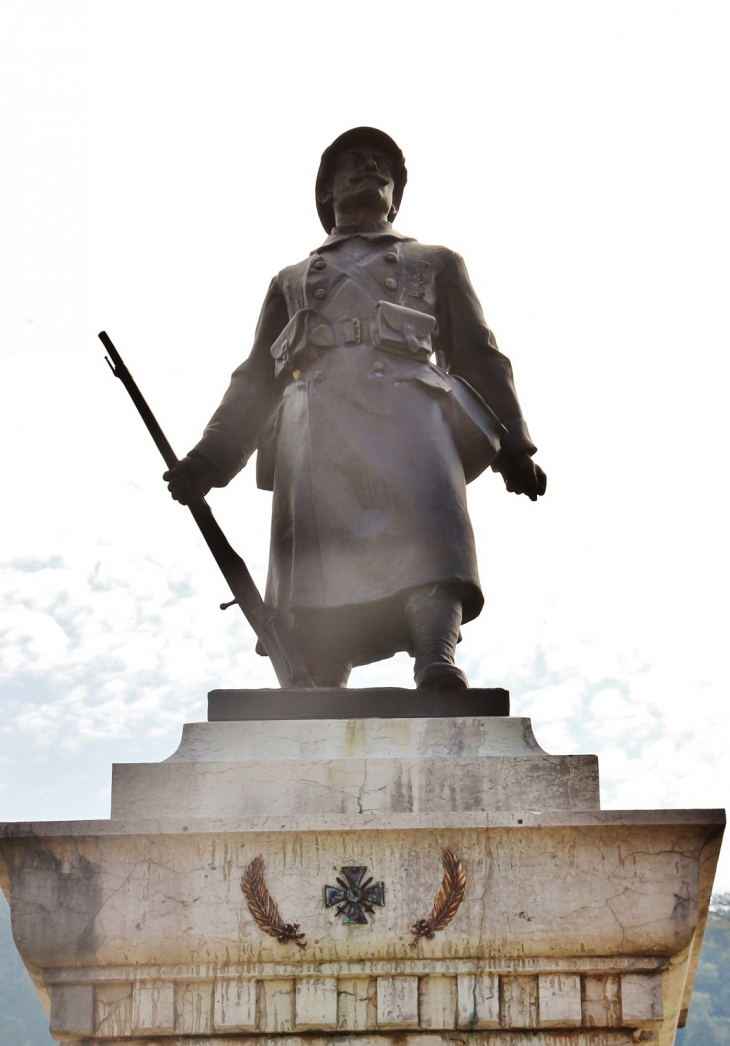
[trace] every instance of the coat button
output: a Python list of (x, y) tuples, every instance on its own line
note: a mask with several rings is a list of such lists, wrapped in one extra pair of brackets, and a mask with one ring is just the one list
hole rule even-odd
[(319, 287), (314, 292), (314, 297), (320, 300), (324, 298), (326, 294), (326, 289)]
[(397, 262), (398, 258), (397, 252), (392, 251), (388, 251), (384, 256), (386, 261), (393, 262)]
[(314, 381), (321, 382), (325, 380), (325, 375), (322, 371), (318, 370), (314, 372), (313, 377)]
[(384, 373), (385, 369), (385, 364), (381, 361), (375, 361), (372, 366), (373, 371), (380, 376)]
[(313, 268), (317, 270), (322, 270), (326, 268), (326, 263), (323, 258), (319, 258), (313, 262)]
[(391, 277), (385, 278), (385, 285), (388, 289), (392, 290), (396, 289), (397, 285), (397, 281)]

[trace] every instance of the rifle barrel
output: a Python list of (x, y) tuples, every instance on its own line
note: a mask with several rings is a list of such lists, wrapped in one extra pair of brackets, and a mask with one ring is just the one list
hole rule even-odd
[(173, 468), (178, 460), (170, 444), (136, 383), (125, 364), (121, 356), (106, 332), (102, 331), (98, 336), (111, 359), (107, 361), (113, 374), (122, 381), (168, 467)]
[[(269, 655), (281, 687), (313, 687), (303, 658), (289, 629), (273, 608), (265, 604), (244, 562), (231, 546), (202, 494), (190, 497), (188, 507), (229, 586), (241, 610)], [(179, 462), (170, 444), (119, 353), (106, 332), (102, 331), (98, 335), (108, 354), (107, 362), (114, 375), (122, 381), (168, 467), (172, 468)]]

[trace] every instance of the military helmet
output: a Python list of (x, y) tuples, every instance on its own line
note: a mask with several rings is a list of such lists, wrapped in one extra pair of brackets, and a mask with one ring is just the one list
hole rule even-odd
[(337, 156), (344, 150), (363, 140), (376, 144), (392, 160), (394, 184), (393, 205), (387, 220), (392, 221), (400, 207), (403, 192), (407, 179), (407, 172), (403, 153), (392, 138), (377, 128), (363, 126), (348, 130), (335, 139), (322, 155), (315, 186), (316, 202), (317, 210), (324, 229), (329, 234), (335, 225), (334, 209), (331, 200), (323, 200), (326, 184)]

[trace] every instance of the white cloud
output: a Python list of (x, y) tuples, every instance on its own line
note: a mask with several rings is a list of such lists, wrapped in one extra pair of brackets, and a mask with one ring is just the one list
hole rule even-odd
[[(107, 815), (110, 762), (164, 758), (175, 748), (183, 720), (204, 717), (205, 692), (214, 687), (276, 684), (237, 609), (218, 611), (228, 592), (186, 513), (169, 503), (159, 478), (163, 466), (119, 384), (107, 371), (95, 332), (109, 329), (179, 453), (191, 446), (249, 343), (268, 278), (315, 247), (322, 238), (311, 199), (314, 172), (322, 147), (348, 125), (378, 123), (403, 143), (411, 173), (399, 225), (426, 242), (444, 242), (463, 253), (500, 344), (514, 362), (520, 394), (549, 477), (548, 495), (538, 506), (507, 496), (491, 474), (469, 489), (487, 605), (479, 621), (465, 627), (460, 656), (474, 684), (507, 686), (515, 713), (532, 715), (538, 739), (549, 751), (597, 751), (606, 805), (719, 806), (728, 802), (727, 495), (722, 473), (728, 379), (727, 317), (730, 158), (725, 136), (727, 7), (711, 4), (472, 4), (400, 3), (369, 23), (345, 3), (270, 8), (191, 4), (39, 3), (4, 10), (0, 63), (5, 108), (0, 403), (4, 490), (0, 619), (0, 803), (7, 819)], [(217, 517), (264, 586), (270, 502), (248, 473), (211, 498)], [(355, 39), (368, 71), (332, 94), (333, 59)], [(411, 684), (407, 657), (355, 672), (355, 684)], [(730, 887), (730, 860), (725, 862), (720, 885)]]

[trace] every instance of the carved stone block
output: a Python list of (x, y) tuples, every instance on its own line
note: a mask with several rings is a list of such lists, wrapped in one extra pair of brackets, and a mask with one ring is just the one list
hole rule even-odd
[(285, 1034), (294, 1031), (294, 982), (289, 979), (268, 979), (259, 982), (258, 995), (258, 1031), (273, 1034)]
[(340, 978), (338, 982), (338, 1030), (343, 1031), (362, 1031), (375, 1028), (377, 1024), (377, 986), (375, 978)]
[(211, 1033), (213, 1029), (213, 982), (194, 982), (175, 986), (175, 1013), (174, 1026), (176, 1034), (198, 1035)]
[(458, 1026), (462, 1028), (492, 1029), (500, 1027), (499, 984), (499, 977), (495, 974), (464, 974), (458, 976)]
[(81, 984), (55, 985), (52, 992), (50, 1026), (51, 1033), (58, 1039), (70, 1039), (82, 1035), (90, 1035), (93, 1031), (94, 1006), (92, 985)]
[(296, 980), (296, 1030), (325, 1029), (333, 1029), (337, 1027), (337, 1006), (338, 994), (337, 979), (333, 977), (304, 977)]
[(174, 984), (149, 981), (141, 981), (134, 984), (132, 1005), (133, 1015), (132, 1022), (135, 1033), (143, 1032), (150, 1034), (168, 1034), (174, 1032)]
[[(510, 809), (599, 810), (598, 758), (591, 755), (551, 756), (539, 749), (528, 719), (457, 718), (415, 719), (304, 720), (282, 728), (279, 722), (185, 724), (181, 748), (169, 759), (157, 764), (118, 764), (113, 767), (112, 818), (207, 817), (212, 809), (222, 818), (264, 815), (290, 815), (316, 809), (321, 813), (357, 814), (416, 811), (445, 812)], [(276, 767), (276, 787), (272, 788), (272, 762)]]
[(506, 1028), (536, 1028), (538, 1023), (538, 976), (509, 976), (501, 978), (501, 1025)]
[(377, 1021), (379, 1027), (404, 1028), (417, 1028), (419, 1023), (418, 1006), (418, 976), (394, 976), (392, 977), (377, 977)]
[(621, 1002), (619, 975), (592, 976), (588, 975), (583, 978), (583, 991), (582, 1022), (587, 1027), (606, 1028), (617, 1027), (621, 1026)]
[(580, 976), (576, 975), (540, 975), (538, 979), (539, 1007), (539, 1018), (541, 1027), (580, 1027), (582, 1021), (581, 990)]
[(214, 1027), (216, 1031), (227, 1032), (245, 1031), (254, 1033), (257, 1028), (256, 995), (256, 981), (252, 979), (220, 979), (216, 982), (214, 997)]
[(443, 976), (428, 976), (420, 979), (419, 992), (419, 1004), (420, 1026), (425, 1029), (451, 1029), (455, 1028), (457, 1000), (457, 983), (455, 977)]
[(662, 1021), (663, 1015), (662, 983), (659, 975), (632, 974), (621, 974), (622, 1024), (634, 1027), (651, 1027)]
[(133, 988), (131, 983), (112, 983), (99, 985), (95, 991), (95, 1031), (97, 1036), (107, 1038), (131, 1036), (133, 1027), (133, 1007), (132, 1003), (133, 995)]

